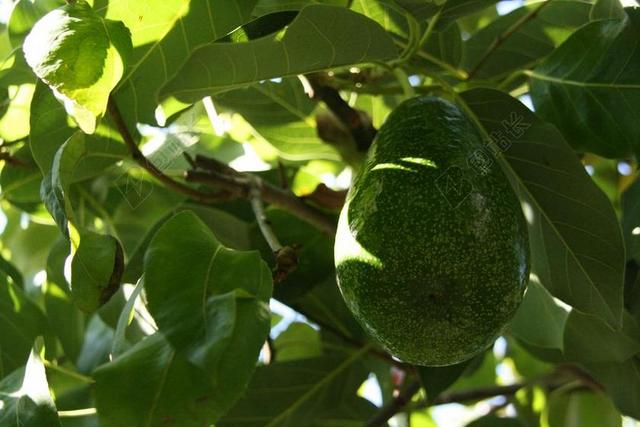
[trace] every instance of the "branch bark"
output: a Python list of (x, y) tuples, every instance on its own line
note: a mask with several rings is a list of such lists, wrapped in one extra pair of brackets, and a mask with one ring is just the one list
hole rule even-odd
[(386, 425), (387, 421), (402, 410), (411, 400), (416, 393), (420, 390), (421, 386), (420, 381), (414, 381), (398, 394), (398, 396), (381, 409), (364, 427), (381, 427)]
[(339, 92), (334, 88), (328, 85), (324, 84), (318, 76), (308, 75), (306, 78), (313, 92), (311, 96), (315, 99), (322, 101), (349, 131), (355, 142), (357, 150), (361, 152), (366, 152), (371, 145), (378, 131), (372, 125), (363, 119), (363, 114), (359, 111), (353, 108), (341, 97)]

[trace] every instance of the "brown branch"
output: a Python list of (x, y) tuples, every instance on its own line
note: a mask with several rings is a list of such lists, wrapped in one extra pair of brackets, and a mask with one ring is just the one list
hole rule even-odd
[(161, 182), (169, 187), (194, 199), (201, 202), (215, 202), (219, 201), (219, 197), (215, 195), (202, 192), (173, 179), (165, 174), (149, 160), (143, 154), (138, 147), (124, 120), (114, 99), (110, 97), (108, 105), (108, 111), (113, 122), (128, 148), (134, 160), (144, 169)]
[(486, 62), (501, 45), (523, 26), (535, 18), (539, 14), (541, 10), (554, 0), (547, 0), (517, 21), (494, 39), (492, 43), (475, 65), (468, 73), (467, 80), (472, 79), (483, 66)]
[(351, 107), (340, 95), (336, 89), (323, 83), (319, 77), (314, 75), (308, 75), (306, 78), (313, 91), (312, 98), (323, 102), (329, 109), (349, 131), (355, 142), (358, 151), (365, 152), (370, 147), (377, 132), (375, 128), (363, 118), (363, 113)]
[(0, 151), (0, 161), (5, 161), (6, 163), (16, 167), (24, 168), (29, 169), (34, 165), (30, 164), (29, 164), (14, 156), (7, 152)]
[(405, 406), (409, 403), (415, 394), (419, 391), (421, 386), (419, 381), (415, 381), (407, 386), (404, 390), (400, 392), (396, 398), (383, 407), (381, 409), (372, 419), (368, 421), (365, 427), (380, 427), (385, 426), (388, 420), (398, 413), (402, 411)]
[[(327, 235), (334, 236), (336, 231), (336, 223), (334, 219), (306, 203), (289, 191), (264, 182), (261, 191), (261, 199), (265, 202), (275, 205), (293, 214), (318, 228)], [(215, 162), (215, 167), (221, 167), (222, 171), (216, 170), (211, 167), (206, 171), (191, 170), (186, 172), (186, 181), (209, 185), (221, 190), (232, 198), (236, 197), (250, 199), (251, 184), (250, 175), (238, 172), (231, 168), (212, 159), (208, 159), (207, 162)], [(204, 164), (202, 157), (196, 157), (196, 163)]]

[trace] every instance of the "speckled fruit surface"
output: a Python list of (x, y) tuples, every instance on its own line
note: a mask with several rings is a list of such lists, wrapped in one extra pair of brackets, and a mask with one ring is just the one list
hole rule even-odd
[(366, 330), (393, 355), (406, 362), (429, 366), (451, 365), (470, 358), (487, 348), (510, 320), (521, 302), (529, 272), (529, 250), (526, 224), (519, 201), (497, 162), (471, 122), (458, 107), (447, 101), (432, 97), (417, 97), (404, 102), (391, 114), (379, 132), (362, 169), (356, 178), (341, 214), (335, 244), (335, 258), (338, 283), (347, 305)]

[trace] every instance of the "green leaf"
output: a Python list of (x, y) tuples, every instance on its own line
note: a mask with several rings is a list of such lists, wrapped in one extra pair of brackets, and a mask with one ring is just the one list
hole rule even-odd
[(564, 354), (568, 359), (583, 362), (624, 362), (640, 352), (640, 330), (634, 318), (626, 311), (624, 312), (622, 329), (616, 331), (598, 318), (580, 313), (574, 310), (570, 314), (567, 320), (564, 336)]
[(123, 21), (130, 30), (134, 49), (129, 61), (125, 76), (115, 94), (118, 105), (130, 129), (134, 129), (136, 122), (155, 124), (155, 111), (159, 103), (158, 92), (163, 85), (177, 74), (183, 63), (187, 61), (199, 47), (209, 44), (221, 38), (247, 21), (257, 0), (215, 0), (194, 2), (187, 0), (152, 0), (143, 2), (110, 2), (105, 18)]
[(122, 248), (119, 242), (111, 236), (103, 235), (87, 230), (82, 230), (78, 239), (80, 243), (74, 254), (71, 264), (71, 290), (75, 304), (86, 313), (91, 313), (107, 302), (120, 286), (120, 281), (124, 268), (124, 264)]
[(30, 131), (29, 120), (30, 105), (34, 91), (34, 86), (33, 81), (16, 86), (10, 87), (8, 91), (10, 103), (6, 112), (0, 119), (0, 138), (9, 141), (16, 141), (24, 138), (28, 136)]
[(446, 390), (457, 381), (464, 372), (470, 365), (473, 359), (457, 364), (444, 367), (418, 367), (418, 373), (421, 382), (427, 394), (428, 399), (432, 401), (439, 395)]
[[(599, 317), (616, 328), (622, 324), (623, 279), (625, 258), (621, 232), (614, 210), (606, 196), (597, 188), (572, 150), (553, 126), (543, 122), (522, 104), (504, 93), (489, 89), (475, 89), (463, 93), (462, 98), (473, 117), (477, 119), (486, 133), (485, 137), (493, 140), (485, 152), (479, 153), (479, 160), (494, 162), (493, 151), (521, 198), (524, 213), (529, 225), (530, 243), (532, 254), (532, 269), (551, 294), (581, 311)], [(482, 173), (483, 163), (477, 163), (478, 158), (468, 160), (478, 173)]]
[(560, 0), (554, 0), (531, 19), (512, 33), (491, 53), (487, 60), (480, 62), (491, 46), (493, 41), (505, 33), (525, 16), (538, 8), (539, 4), (523, 6), (508, 14), (498, 18), (472, 36), (465, 43), (464, 67), (467, 71), (475, 70), (474, 77), (484, 79), (494, 78), (529, 66), (550, 53), (575, 30), (590, 20), (591, 5), (583, 2)]
[(37, 336), (45, 334), (46, 326), (46, 319), (39, 307), (35, 304), (14, 284), (1, 280), (0, 285), (0, 319), (2, 319), (2, 332), (0, 336), (0, 379), (13, 370), (25, 364), (34, 341)]
[(587, 370), (598, 382), (604, 386), (607, 393), (612, 399), (619, 410), (624, 414), (640, 420), (640, 361), (637, 357), (628, 360), (622, 363), (591, 363), (586, 365)]
[(298, 427), (308, 426), (326, 410), (338, 407), (355, 392), (366, 377), (366, 371), (356, 364), (369, 350), (365, 347), (345, 358), (326, 357), (271, 364), (257, 369), (245, 395), (228, 414), (217, 423), (216, 427), (270, 427), (294, 425)]
[(620, 414), (606, 395), (598, 392), (584, 391), (566, 391), (561, 389), (553, 392), (549, 395), (548, 405), (545, 409), (544, 417), (549, 427), (622, 427), (622, 421)]
[(627, 256), (640, 262), (640, 180), (636, 179), (634, 183), (626, 189), (622, 196), (622, 226), (625, 243), (627, 250)]
[(85, 1), (80, 0), (49, 13), (36, 23), (25, 40), (23, 48), (27, 62), (37, 76), (45, 82), (64, 103), (66, 111), (74, 118), (85, 133), (93, 133), (96, 128), (96, 121), (105, 113), (110, 93), (122, 77), (124, 72), (127, 58), (132, 50), (130, 33), (123, 23), (104, 19), (95, 13)]
[[(510, 324), (510, 330), (513, 336), (531, 345), (539, 347), (563, 350), (564, 345), (564, 335), (565, 327), (569, 313), (566, 308), (560, 306), (540, 283), (536, 275), (530, 279), (522, 304), (516, 313)], [(537, 319), (533, 323), (532, 319)]]
[(322, 352), (321, 345), (320, 334), (313, 328), (309, 324), (300, 322), (294, 322), (289, 325), (287, 329), (279, 335), (274, 341), (276, 360), (279, 362), (316, 357), (320, 356)]
[(580, 151), (589, 151), (605, 157), (621, 157), (640, 152), (640, 74), (640, 50), (635, 48), (640, 44), (640, 9), (626, 9), (629, 18), (623, 21), (607, 20), (588, 24), (575, 33), (538, 67), (530, 75), (531, 95), (537, 112), (542, 118), (555, 124), (572, 146)]
[(5, 163), (0, 174), (0, 182), (3, 198), (18, 206), (22, 206), (29, 204), (38, 203), (40, 199), (39, 192), (42, 176), (35, 166), (28, 147), (25, 146), (11, 154), (20, 164)]
[(267, 81), (254, 84), (244, 89), (235, 90), (223, 93), (215, 98), (217, 103), (243, 116), (268, 143), (278, 150), (279, 156), (289, 160), (325, 159), (338, 160), (339, 156), (333, 148), (319, 139), (317, 125), (314, 115), (317, 104), (305, 93), (301, 83), (296, 77), (290, 77), (278, 82)]
[(9, 261), (0, 254), (0, 272), (3, 276), (0, 276), (0, 280), (5, 281), (7, 277), (10, 278), (14, 285), (15, 285), (19, 288), (24, 288), (24, 280), (21, 272)]
[(52, 427), (61, 426), (53, 399), (50, 393), (42, 357), (44, 350), (42, 338), (39, 338), (31, 350), (29, 358), (25, 368), (15, 371), (0, 382), (0, 426), (14, 427), (27, 426), (41, 426)]
[(202, 369), (204, 378), (208, 378), (217, 396), (211, 404), (218, 418), (239, 398), (250, 378), (260, 351), (270, 329), (270, 319), (268, 303), (272, 290), (271, 273), (256, 252), (240, 252), (223, 247), (215, 238), (207, 226), (193, 213), (186, 211), (178, 214), (163, 224), (149, 246), (145, 260), (145, 287), (149, 304), (149, 309), (160, 329), (172, 346), (196, 366)]
[(441, 9), (440, 20), (454, 20), (459, 18), (487, 8), (498, 2), (498, 0), (426, 0), (394, 0), (419, 19), (425, 19), (435, 15), (436, 12)]
[(192, 365), (169, 344), (159, 332), (140, 342), (118, 358), (111, 362), (103, 365), (94, 371), (94, 377), (96, 381), (96, 405), (100, 420), (100, 425), (104, 427), (141, 427), (165, 425), (169, 423), (178, 423), (182, 427), (200, 427), (214, 423), (218, 409), (218, 399), (227, 398), (218, 394), (207, 381), (201, 370)]
[(50, 11), (65, 4), (64, 0), (40, 0), (36, 2), (29, 0), (17, 0), (14, 5), (8, 24), (8, 30), (12, 45), (15, 47), (21, 46), (25, 38), (35, 23), (43, 16)]
[(620, 0), (596, 0), (592, 7), (590, 12), (591, 20), (610, 19), (624, 19), (625, 15), (625, 12)]
[(311, 5), (304, 8), (286, 29), (271, 36), (244, 43), (215, 43), (198, 49), (183, 66), (178, 75), (162, 89), (163, 98), (174, 97), (183, 102), (194, 102), (206, 95), (271, 78), (313, 72), (340, 66), (387, 60), (397, 57), (398, 52), (391, 39), (378, 24), (361, 15), (344, 8), (324, 5)]
[(135, 304), (144, 286), (144, 280), (140, 279), (136, 285), (134, 291), (130, 294), (129, 298), (124, 306), (118, 319), (117, 326), (114, 336), (111, 352), (112, 358), (117, 359), (127, 349), (126, 334), (126, 330), (133, 319), (134, 315), (134, 310)]

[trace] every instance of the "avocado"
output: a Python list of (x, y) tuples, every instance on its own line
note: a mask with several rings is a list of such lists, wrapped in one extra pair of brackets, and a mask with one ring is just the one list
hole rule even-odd
[(485, 350), (503, 329), (521, 303), (529, 274), (529, 251), (527, 225), (519, 202), (507, 178), (469, 118), (453, 103), (434, 97), (416, 97), (403, 102), (390, 115), (381, 128), (349, 192), (339, 220), (334, 252), (338, 285), (345, 301), (357, 320), (387, 351), (404, 362), (426, 366), (443, 366), (462, 362)]

